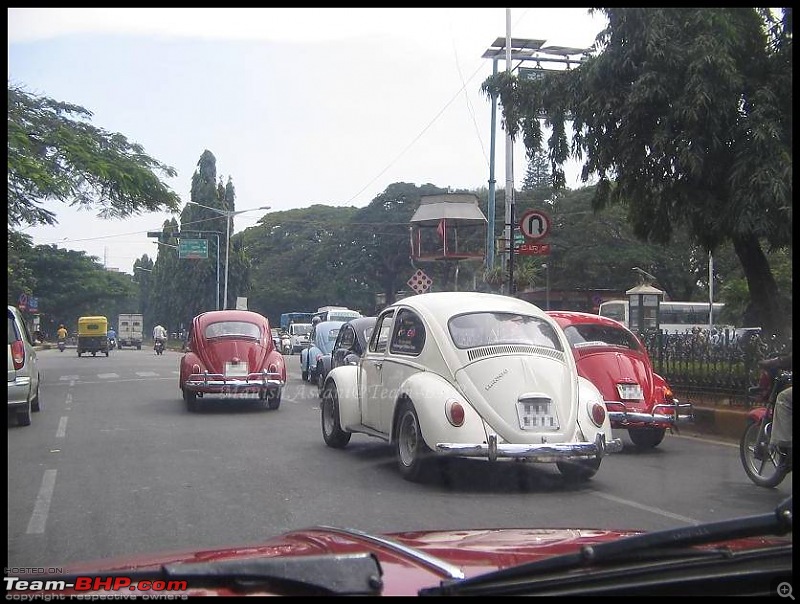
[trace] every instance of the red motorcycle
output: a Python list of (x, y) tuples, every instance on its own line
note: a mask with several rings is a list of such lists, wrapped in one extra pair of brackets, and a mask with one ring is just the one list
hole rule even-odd
[(740, 458), (747, 475), (756, 485), (767, 488), (773, 488), (779, 485), (792, 470), (791, 453), (769, 443), (775, 405), (778, 394), (786, 388), (792, 385), (792, 371), (783, 369), (770, 369), (762, 368), (758, 386), (751, 387), (749, 394), (757, 406), (750, 410), (746, 429), (740, 440)]

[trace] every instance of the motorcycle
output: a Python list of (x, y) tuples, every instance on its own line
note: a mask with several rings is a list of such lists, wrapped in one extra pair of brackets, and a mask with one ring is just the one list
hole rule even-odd
[(292, 348), (291, 337), (287, 333), (281, 334), (280, 340), (281, 342), (281, 352), (287, 355), (292, 353)]
[(66, 346), (66, 341), (63, 339), (59, 339), (57, 343), (58, 349), (61, 353), (65, 350)]
[(159, 340), (156, 340), (154, 345), (154, 349), (157, 355), (162, 355), (164, 350), (164, 344), (163, 340), (157, 339)]
[(783, 369), (762, 369), (758, 385), (749, 389), (749, 395), (756, 405), (748, 414), (748, 423), (740, 441), (740, 458), (746, 473), (752, 482), (761, 487), (772, 488), (777, 487), (792, 470), (791, 453), (783, 450), (770, 442), (773, 415), (777, 397), (782, 390), (792, 385), (792, 371)]
[(113, 349), (117, 348), (117, 342), (115, 338), (110, 338), (109, 341), (109, 350), (113, 350)]

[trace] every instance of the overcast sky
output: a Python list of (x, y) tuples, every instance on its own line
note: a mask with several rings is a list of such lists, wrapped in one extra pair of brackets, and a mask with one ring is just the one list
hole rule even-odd
[[(149, 155), (177, 170), (177, 177), (166, 181), (185, 203), (190, 199), (191, 180), (201, 154), (207, 149), (217, 158), (217, 176), (234, 181), (237, 211), (268, 205), (274, 210), (305, 208), (314, 204), (363, 207), (395, 181), (470, 189), (488, 186), (492, 104), (479, 88), (492, 71), (492, 61), (481, 56), (497, 37), (506, 37), (508, 13), (512, 37), (546, 40), (545, 45), (589, 48), (606, 22), (601, 15), (590, 16), (587, 8), (427, 8), (189, 9), (125, 8), (108, 9), (8, 8), (8, 80), (33, 93), (82, 106), (93, 113), (92, 125), (119, 134), (141, 145)], [(134, 261), (146, 253), (154, 259), (157, 247), (145, 234), (160, 227), (169, 214), (146, 214), (123, 221), (100, 220), (92, 213), (53, 203), (59, 225), (24, 229), (37, 243), (85, 251), (110, 267), (131, 273)], [(498, 190), (505, 188), (505, 144), (498, 111), (495, 175)], [(526, 172), (525, 151), (520, 141), (513, 149), (514, 180), (518, 189)], [(235, 217), (235, 233), (255, 224), (264, 212), (255, 210)], [(580, 186), (574, 171), (568, 186)]]

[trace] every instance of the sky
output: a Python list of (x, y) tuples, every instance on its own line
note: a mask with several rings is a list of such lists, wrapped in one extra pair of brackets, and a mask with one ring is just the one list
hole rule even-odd
[[(606, 23), (604, 16), (573, 8), (95, 8), (8, 8), (8, 81), (34, 94), (82, 106), (92, 112), (91, 124), (106, 131), (121, 133), (155, 159), (176, 169), (177, 177), (162, 179), (185, 202), (190, 200), (191, 180), (204, 150), (215, 155), (218, 178), (233, 180), (237, 211), (250, 210), (233, 218), (233, 233), (254, 226), (266, 212), (309, 207), (315, 205), (364, 207), (395, 181), (471, 190), (489, 186), (492, 103), (479, 89), (492, 70), (492, 61), (481, 57), (498, 37), (545, 39), (545, 45), (589, 48)], [(144, 254), (155, 258), (158, 246), (145, 233), (160, 228), (169, 213), (148, 213), (122, 220), (102, 220), (91, 210), (78, 210), (60, 202), (45, 205), (57, 213), (58, 225), (22, 228), (38, 244), (52, 244), (93, 255), (109, 269), (131, 273), (134, 262)], [(506, 140), (497, 109), (495, 176), (497, 190), (503, 190), (510, 170), (518, 190), (528, 167), (522, 142), (514, 142), (510, 164), (506, 164)], [(568, 187), (581, 187), (577, 166), (568, 173)], [(503, 59), (497, 69), (507, 69)]]

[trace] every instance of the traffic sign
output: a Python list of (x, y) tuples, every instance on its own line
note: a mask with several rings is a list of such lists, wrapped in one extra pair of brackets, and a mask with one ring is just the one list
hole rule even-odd
[(208, 259), (208, 241), (204, 239), (179, 239), (179, 258), (184, 259)]
[(406, 283), (418, 294), (423, 293), (429, 289), (432, 284), (432, 279), (425, 274), (421, 269), (418, 269), (414, 275)]
[(550, 255), (550, 244), (534, 243), (525, 243), (515, 247), (515, 254), (518, 255), (528, 256), (533, 255)]
[(538, 210), (528, 210), (522, 216), (520, 220), (519, 226), (522, 233), (526, 238), (534, 240), (542, 239), (549, 234), (551, 223), (548, 215)]

